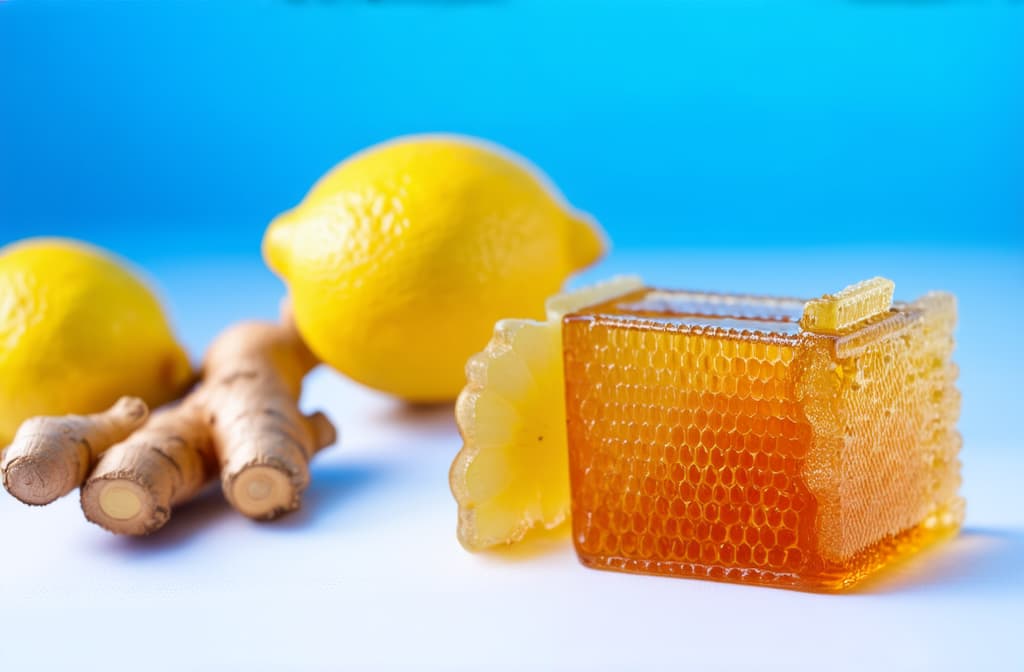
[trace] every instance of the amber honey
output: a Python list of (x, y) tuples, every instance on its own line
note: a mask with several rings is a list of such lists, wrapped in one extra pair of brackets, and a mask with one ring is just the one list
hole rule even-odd
[(876, 305), (885, 287), (863, 285), (834, 296), (834, 305), (794, 300), (643, 289), (566, 316), (562, 321), (574, 542), (581, 561), (590, 566), (628, 571), (776, 585), (813, 590), (843, 590), (891, 561), (956, 532), (963, 518), (963, 503), (959, 496), (959, 399), (951, 357), (956, 310), (952, 295), (932, 293), (910, 304)]

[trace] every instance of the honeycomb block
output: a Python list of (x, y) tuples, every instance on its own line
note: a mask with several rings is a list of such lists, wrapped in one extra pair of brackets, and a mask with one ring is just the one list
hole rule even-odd
[(563, 344), (574, 544), (581, 561), (588, 566), (627, 571), (775, 585), (810, 590), (843, 590), (891, 561), (956, 532), (964, 514), (960, 497), (957, 370), (951, 359), (956, 311), (953, 296), (934, 292), (912, 303), (865, 309), (826, 326), (836, 333), (819, 333), (800, 327), (806, 303), (798, 300), (664, 291), (646, 288), (563, 317)]

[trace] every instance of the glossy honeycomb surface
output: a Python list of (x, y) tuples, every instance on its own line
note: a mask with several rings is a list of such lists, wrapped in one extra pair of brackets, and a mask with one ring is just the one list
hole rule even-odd
[(959, 483), (956, 370), (951, 360), (955, 305), (951, 296), (939, 293), (891, 309), (833, 335), (800, 329), (805, 301), (702, 294), (644, 289), (564, 317), (563, 340), (574, 544), (584, 564), (620, 570), (771, 584), (814, 590), (843, 589), (888, 563), (958, 529), (962, 516)]

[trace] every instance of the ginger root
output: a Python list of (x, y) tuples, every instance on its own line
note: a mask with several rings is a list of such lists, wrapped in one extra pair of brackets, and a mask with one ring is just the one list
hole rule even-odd
[(22, 423), (0, 462), (4, 486), (11, 494), (26, 504), (35, 505), (49, 504), (80, 486), (103, 452), (111, 446), (125, 438), (144, 423), (149, 412), (145, 402), (135, 397), (122, 397), (107, 411), (89, 415), (44, 416), (32, 418)]
[(285, 324), (246, 322), (230, 327), (215, 339), (208, 350), (200, 383), (179, 403), (158, 410), (142, 425), (146, 412), (129, 426), (125, 399), (105, 414), (31, 419), (24, 424), (4, 459), (5, 485), (22, 483), (16, 496), (30, 503), (46, 503), (82, 483), (81, 504), (86, 518), (112, 532), (133, 535), (150, 534), (166, 524), (173, 507), (195, 496), (219, 471), (224, 496), (240, 512), (253, 519), (270, 520), (297, 508), (310, 479), (308, 463), (316, 452), (337, 440), (334, 427), (322, 412), (304, 416), (297, 407), (303, 377), (318, 363), (288, 319)]
[(223, 333), (211, 346), (204, 362), (204, 384), (198, 393), (219, 462), (222, 488), (227, 499), (241, 513), (255, 519), (271, 519), (299, 507), (301, 494), (309, 484), (308, 463), (316, 452), (336, 441), (335, 428), (321, 412), (305, 417), (296, 408), (303, 377), (318, 363), (293, 326), (251, 322), (239, 325)]
[(81, 489), (81, 505), (86, 518), (114, 533), (134, 535), (148, 534), (162, 527), (170, 517), (172, 507), (191, 499), (217, 473), (209, 432), (196, 408), (183, 403), (157, 412), (142, 428), (105, 452)]

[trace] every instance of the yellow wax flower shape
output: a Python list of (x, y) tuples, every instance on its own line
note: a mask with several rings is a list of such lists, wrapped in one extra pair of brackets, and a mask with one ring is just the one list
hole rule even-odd
[(565, 520), (570, 508), (562, 355), (561, 325), (564, 314), (642, 286), (637, 278), (619, 278), (599, 285), (548, 299), (546, 321), (507, 319), (499, 321), (485, 350), (469, 359), (465, 369), (468, 383), (458, 398), (456, 416), (464, 444), (450, 470), (450, 486), (459, 506), (458, 538), (467, 549), (476, 550), (520, 540), (536, 524), (551, 530)]

